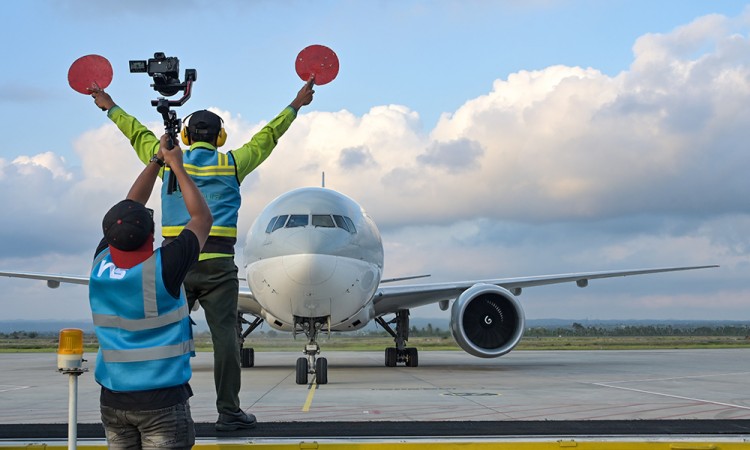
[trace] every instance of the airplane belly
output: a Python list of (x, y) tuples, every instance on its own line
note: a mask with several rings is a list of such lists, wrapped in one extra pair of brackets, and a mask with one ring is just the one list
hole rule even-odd
[(282, 322), (293, 323), (295, 317), (329, 317), (332, 325), (343, 322), (361, 310), (372, 298), (380, 280), (380, 268), (363, 261), (345, 257), (317, 254), (298, 254), (275, 257), (257, 261), (248, 266), (248, 283), (259, 304), (269, 313)]

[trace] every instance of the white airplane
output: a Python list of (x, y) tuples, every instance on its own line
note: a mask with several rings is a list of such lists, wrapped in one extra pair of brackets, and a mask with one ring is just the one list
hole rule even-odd
[[(393, 367), (400, 363), (412, 368), (418, 365), (417, 348), (407, 346), (409, 335), (409, 309), (437, 302), (444, 312), (450, 307), (451, 329), (454, 339), (463, 350), (477, 357), (494, 358), (510, 352), (521, 340), (525, 327), (524, 311), (518, 298), (523, 288), (568, 282), (584, 287), (593, 279), (718, 267), (714, 265), (591, 272), (396, 286), (386, 286), (389, 282), (420, 278), (428, 275), (389, 279), (382, 279), (384, 255), (381, 237), (375, 224), (360, 205), (345, 195), (329, 189), (312, 187), (293, 190), (278, 197), (265, 207), (249, 230), (244, 249), (245, 271), (248, 287), (240, 288), (238, 310), (242, 341), (264, 321), (276, 330), (305, 334), (308, 341), (304, 348), (305, 357), (298, 358), (296, 364), (296, 384), (308, 384), (308, 375), (313, 375), (317, 384), (328, 383), (327, 359), (319, 356), (318, 334), (359, 330), (374, 320), (394, 338), (395, 346), (385, 348), (385, 366)], [(88, 284), (88, 277), (22, 272), (0, 271), (1, 276), (46, 280), (49, 287), (56, 288), (62, 283)], [(254, 349), (242, 346), (241, 359), (243, 367), (254, 366)], [(244, 318), (245, 313), (254, 316), (252, 323)]]

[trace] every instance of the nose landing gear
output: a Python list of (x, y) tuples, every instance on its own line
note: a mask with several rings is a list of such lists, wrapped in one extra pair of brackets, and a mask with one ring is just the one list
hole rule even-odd
[(308, 343), (305, 347), (304, 352), (305, 356), (297, 359), (296, 366), (296, 384), (308, 384), (308, 375), (314, 375), (316, 383), (320, 385), (328, 383), (327, 370), (327, 359), (324, 357), (316, 357), (320, 352), (320, 347), (317, 342), (317, 335), (324, 325), (328, 323), (328, 318), (295, 318), (295, 333), (299, 326), (308, 338)]

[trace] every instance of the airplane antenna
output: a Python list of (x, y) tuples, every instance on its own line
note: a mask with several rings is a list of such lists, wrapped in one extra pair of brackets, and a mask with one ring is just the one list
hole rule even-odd
[(325, 173), (323, 170), (322, 175), (322, 187), (325, 188)]

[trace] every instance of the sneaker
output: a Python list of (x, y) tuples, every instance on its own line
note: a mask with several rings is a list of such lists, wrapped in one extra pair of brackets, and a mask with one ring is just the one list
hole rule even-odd
[(241, 410), (236, 413), (220, 413), (215, 426), (216, 431), (232, 431), (240, 429), (247, 429), (255, 427), (256, 423), (256, 417), (252, 414), (248, 414)]

